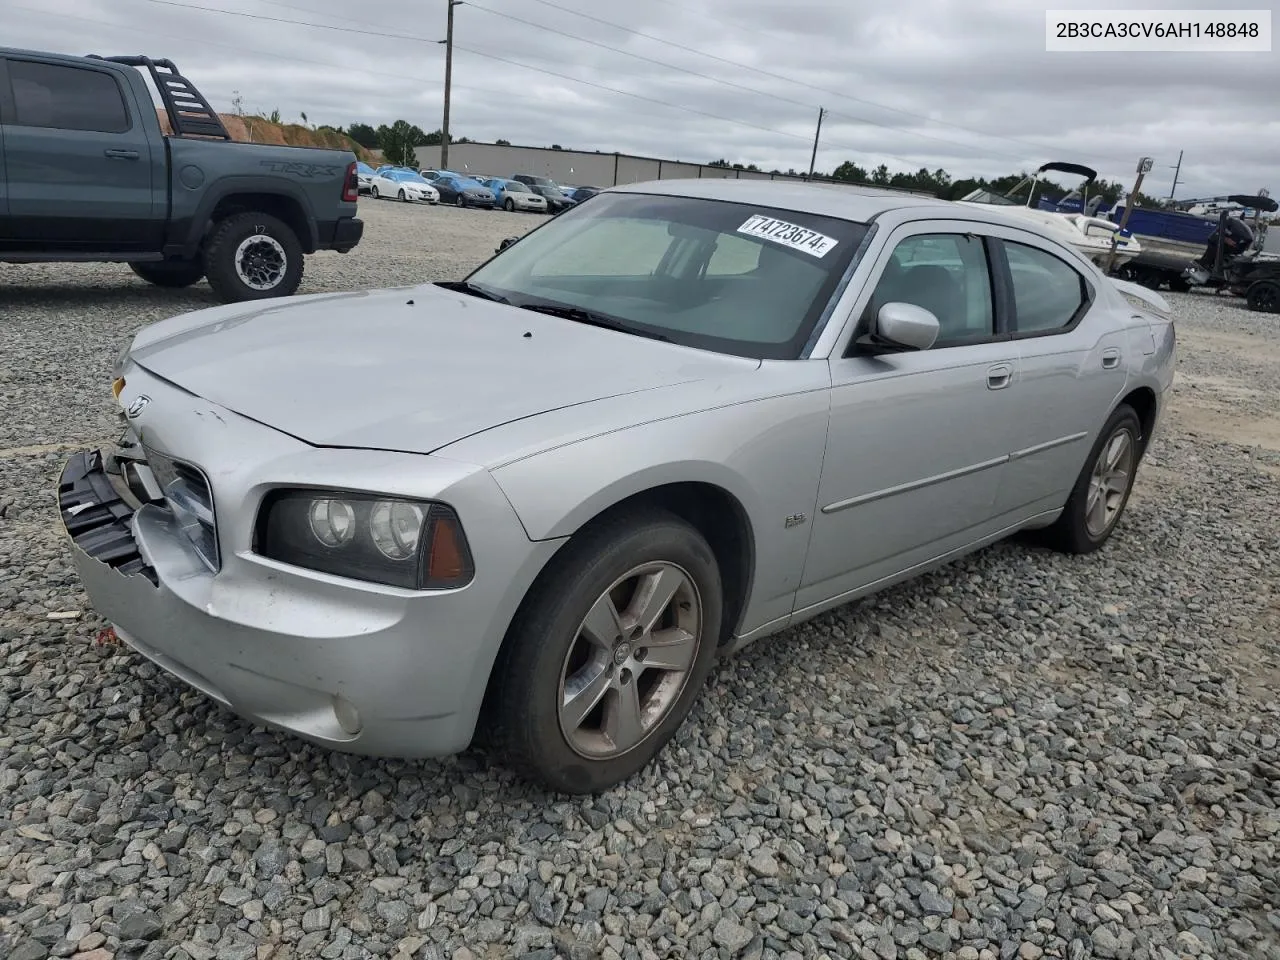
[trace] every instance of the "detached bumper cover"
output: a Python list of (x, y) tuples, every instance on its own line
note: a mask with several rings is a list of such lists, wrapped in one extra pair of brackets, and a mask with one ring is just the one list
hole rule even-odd
[(65, 465), (58, 488), (59, 506), (64, 527), (76, 547), (89, 557), (127, 576), (141, 575), (157, 586), (158, 580), (154, 570), (143, 561), (131, 529), (135, 510), (116, 490), (105, 472), (101, 454), (97, 450), (76, 453)]
[(475, 638), (457, 629), (460, 622), (475, 622), (483, 612), (472, 607), (465, 592), (434, 597), (440, 619), (424, 618), (404, 598), (278, 569), (243, 569), (214, 575), (199, 559), (163, 503), (147, 502), (135, 506), (113, 484), (106, 457), (94, 450), (75, 454), (66, 463), (58, 485), (59, 508), (79, 577), (96, 611), (115, 627), (118, 638), (168, 672), (246, 719), (284, 730), (325, 747), (358, 754), (406, 757), (447, 755), (466, 748), (476, 719), (458, 700), (470, 677), (456, 666), (479, 646)]

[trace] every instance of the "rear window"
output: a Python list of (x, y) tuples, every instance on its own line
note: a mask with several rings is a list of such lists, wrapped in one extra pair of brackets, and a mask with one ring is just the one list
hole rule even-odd
[(8, 60), (8, 68), (14, 100), (16, 125), (33, 127), (122, 134), (130, 129), (131, 123), (123, 96), (115, 77), (106, 72), (87, 68), (19, 60)]

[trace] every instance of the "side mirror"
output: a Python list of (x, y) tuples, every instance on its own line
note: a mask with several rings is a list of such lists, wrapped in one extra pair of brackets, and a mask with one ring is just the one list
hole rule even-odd
[(518, 237), (508, 237), (503, 239), (495, 250), (495, 253), (499, 253), (518, 240)]
[(926, 350), (933, 346), (940, 332), (940, 322), (932, 312), (916, 305), (903, 302), (889, 302), (880, 307), (875, 320), (873, 336), (875, 340), (899, 347), (915, 350)]

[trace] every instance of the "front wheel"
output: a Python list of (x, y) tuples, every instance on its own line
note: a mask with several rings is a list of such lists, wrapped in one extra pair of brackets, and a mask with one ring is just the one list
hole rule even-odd
[(515, 202), (509, 198), (505, 200), (503, 205), (505, 210), (512, 213), (515, 209)]
[(133, 272), (142, 279), (154, 285), (167, 288), (182, 288), (195, 284), (205, 276), (204, 264), (198, 259), (192, 260), (175, 260), (136, 262), (128, 264)]
[(708, 543), (696, 529), (666, 511), (648, 510), (609, 520), (576, 536), (536, 585), (512, 625), (495, 667), (485, 709), (495, 743), (515, 770), (550, 789), (573, 794), (599, 792), (620, 783), (647, 766), (659, 754), (692, 709), (714, 661), (722, 620), (722, 586), (718, 567)]
[(1258, 281), (1248, 288), (1246, 299), (1248, 307), (1252, 310), (1261, 312), (1274, 313), (1280, 312), (1280, 285), (1272, 281)]
[(397, 199), (404, 203), (407, 199), (405, 191), (401, 188), (398, 192)]
[(455, 201), (455, 205), (459, 208), (465, 208), (465, 200), (462, 194), (457, 194)]
[(1110, 538), (1127, 504), (1142, 454), (1141, 424), (1135, 410), (1123, 403), (1109, 417), (1091, 451), (1060, 517), (1043, 532), (1049, 545), (1066, 553), (1083, 554), (1098, 550)]
[(291, 296), (300, 284), (303, 272), (303, 253), (300, 242), (288, 225), (272, 215), (256, 212), (246, 212), (231, 216), (216, 225), (205, 249), (204, 264), (210, 285), (223, 302), (231, 302)]
[(380, 199), (379, 191), (377, 187), (373, 186), (370, 191), (371, 199)]

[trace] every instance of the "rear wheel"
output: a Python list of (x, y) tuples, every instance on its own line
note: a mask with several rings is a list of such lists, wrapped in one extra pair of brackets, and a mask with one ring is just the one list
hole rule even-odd
[(1272, 281), (1258, 281), (1249, 287), (1246, 296), (1248, 306), (1251, 310), (1270, 313), (1280, 312), (1280, 285)]
[(287, 224), (272, 215), (256, 212), (234, 214), (216, 225), (205, 249), (204, 263), (209, 283), (224, 302), (231, 302), (289, 296), (299, 287), (303, 272), (303, 252), (299, 240)]
[(1090, 553), (1104, 545), (1112, 534), (1127, 504), (1142, 453), (1141, 425), (1135, 410), (1122, 403), (1107, 420), (1058, 520), (1044, 531), (1043, 537), (1049, 545), (1064, 552), (1079, 554)]
[(556, 560), (516, 617), (495, 668), (485, 707), (494, 742), (517, 771), (551, 789), (569, 793), (593, 793), (609, 788), (643, 769), (658, 755), (692, 709), (714, 661), (722, 620), (722, 585), (715, 558), (705, 539), (692, 526), (664, 511), (648, 510), (613, 519), (579, 534)]
[(181, 288), (195, 284), (206, 275), (204, 265), (199, 259), (191, 260), (174, 259), (157, 262), (135, 262), (128, 265), (137, 276), (154, 285), (169, 288)]

